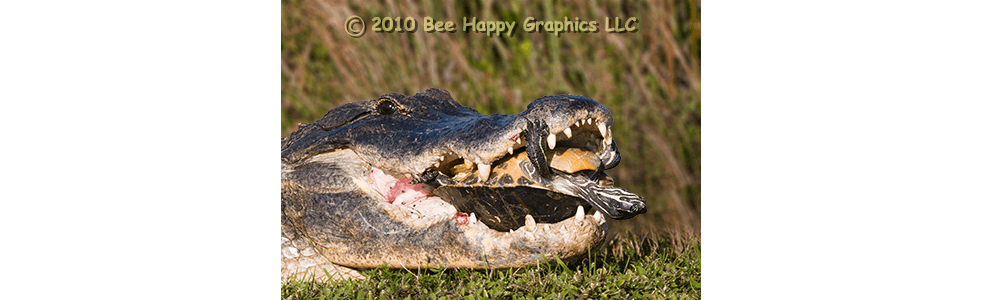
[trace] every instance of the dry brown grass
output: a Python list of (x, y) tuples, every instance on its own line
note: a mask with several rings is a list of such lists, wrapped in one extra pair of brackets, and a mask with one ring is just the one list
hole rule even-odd
[[(401, 2), (389, 1), (338, 1), (296, 0), (282, 2), (282, 132), (284, 136), (295, 130), (298, 122), (309, 123), (319, 118), (330, 109), (342, 103), (376, 98), (383, 94), (394, 92), (410, 95), (432, 87), (446, 89), (460, 102), (485, 114), (508, 114), (523, 111), (528, 103), (541, 96), (566, 93), (588, 96), (604, 104), (615, 116), (614, 135), (622, 154), (622, 164), (609, 172), (618, 184), (645, 197), (649, 203), (649, 213), (626, 222), (610, 222), (615, 233), (628, 231), (661, 235), (680, 242), (700, 238), (700, 38), (699, 1), (666, 1), (601, 3), (585, 0), (556, 3), (525, 4), (517, 1), (495, 1), (488, 3), (444, 3), (436, 1)], [(424, 16), (459, 23), (464, 16), (517, 22), (513, 37), (490, 37), (475, 32), (428, 33), (420, 29), (413, 33), (367, 33), (361, 38), (352, 38), (345, 33), (343, 23), (351, 15), (361, 16), (371, 27), (371, 17), (414, 17), (421, 28)], [(528, 17), (544, 20), (563, 20), (563, 16), (598, 21), (599, 33), (528, 33), (521, 30), (523, 20)], [(604, 17), (637, 17), (641, 22), (636, 33), (613, 34), (603, 31)]]

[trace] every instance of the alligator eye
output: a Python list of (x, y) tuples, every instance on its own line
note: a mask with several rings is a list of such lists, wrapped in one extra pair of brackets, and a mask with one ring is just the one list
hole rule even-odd
[(378, 103), (376, 109), (379, 114), (386, 115), (390, 115), (398, 111), (398, 108), (396, 104), (389, 100), (383, 100)]

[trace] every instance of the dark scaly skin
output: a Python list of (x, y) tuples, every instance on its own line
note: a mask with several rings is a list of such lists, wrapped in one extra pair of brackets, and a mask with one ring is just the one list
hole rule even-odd
[(539, 176), (548, 178), (552, 173), (545, 156), (546, 142), (546, 137), (549, 133), (549, 129), (548, 126), (538, 121), (528, 121), (526, 130), (523, 132), (527, 141), (527, 150), (528, 156), (534, 167), (535, 173)]

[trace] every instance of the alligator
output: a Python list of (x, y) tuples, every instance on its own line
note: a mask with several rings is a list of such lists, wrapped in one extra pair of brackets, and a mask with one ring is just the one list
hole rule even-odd
[(607, 230), (606, 218), (627, 219), (647, 211), (644, 198), (612, 185), (614, 181), (603, 171), (615, 167), (621, 159), (611, 133), (612, 117), (609, 111), (591, 98), (572, 95), (545, 96), (532, 102), (523, 113), (508, 115), (484, 115), (455, 101), (446, 90), (431, 89), (409, 97), (394, 92), (372, 100), (347, 103), (330, 110), (323, 118), (311, 124), (301, 124), (298, 130), (281, 141), (281, 265), (283, 282), (303, 277), (316, 280), (365, 279), (357, 270), (381, 267), (411, 269), (438, 267), (488, 269), (519, 267), (557, 259), (578, 259), (603, 243)]

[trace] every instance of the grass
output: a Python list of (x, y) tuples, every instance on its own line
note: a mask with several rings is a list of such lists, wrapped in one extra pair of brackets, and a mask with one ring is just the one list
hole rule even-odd
[(427, 270), (373, 269), (360, 272), (368, 278), (363, 281), (353, 280), (321, 283), (297, 280), (282, 285), (281, 295), (283, 299), (613, 299), (640, 298), (667, 299), (699, 299), (701, 277), (700, 246), (698, 242), (688, 243), (681, 248), (666, 247), (650, 237), (624, 236), (619, 235), (610, 239), (609, 244), (598, 253), (592, 253), (582, 261), (570, 262), (557, 261), (516, 269), (489, 270), (451, 269), (436, 268)]

